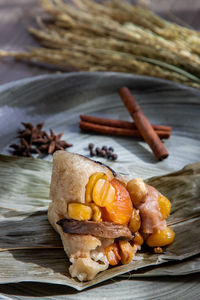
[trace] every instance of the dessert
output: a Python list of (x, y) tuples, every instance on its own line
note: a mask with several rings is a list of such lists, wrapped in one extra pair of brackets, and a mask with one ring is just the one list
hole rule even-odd
[(80, 155), (63, 151), (57, 151), (53, 157), (53, 167), (50, 190), (50, 195), (51, 201), (48, 211), (48, 217), (51, 224), (60, 235), (64, 249), (71, 263), (69, 270), (71, 276), (76, 278), (81, 281), (91, 280), (100, 272), (106, 270), (109, 266), (113, 266), (130, 263), (137, 250), (140, 250), (142, 244), (145, 243), (150, 247), (163, 247), (173, 242), (175, 234), (167, 225), (165, 219), (169, 214), (171, 207), (169, 200), (153, 187), (145, 184), (143, 180), (139, 178), (135, 178), (130, 180), (117, 174), (109, 167)]

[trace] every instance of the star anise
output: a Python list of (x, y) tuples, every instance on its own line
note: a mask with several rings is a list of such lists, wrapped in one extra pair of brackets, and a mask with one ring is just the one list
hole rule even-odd
[(54, 153), (57, 150), (64, 150), (64, 149), (72, 146), (72, 144), (70, 144), (65, 141), (60, 140), (64, 133), (62, 132), (57, 135), (56, 135), (52, 129), (50, 129), (50, 135), (46, 132), (45, 131), (44, 138), (34, 140), (34, 143), (38, 143), (40, 144), (39, 149), (42, 153), (47, 152), (50, 154)]
[(63, 134), (63, 132), (57, 135), (56, 136), (54, 132), (51, 128), (50, 132), (50, 136), (46, 131), (42, 131), (42, 126), (43, 128), (44, 123), (40, 123), (35, 126), (37, 127), (35, 127), (30, 123), (22, 123), (22, 124), (25, 128), (26, 129), (20, 131), (18, 136), (20, 139), (20, 144), (13, 144), (9, 146), (14, 149), (13, 154), (15, 155), (31, 157), (33, 153), (42, 154), (40, 153), (47, 154), (52, 154), (57, 150), (64, 150), (64, 149), (72, 146), (73, 145), (66, 142), (67, 141), (60, 140)]
[(14, 149), (13, 154), (19, 156), (31, 157), (33, 153), (37, 153), (39, 154), (41, 153), (40, 150), (32, 146), (23, 138), (21, 140), (21, 144), (11, 144), (10, 147)]
[(26, 123), (22, 122), (22, 124), (25, 128), (25, 130), (19, 131), (19, 133), (18, 137), (20, 138), (24, 138), (27, 142), (31, 144), (33, 139), (41, 138), (43, 137), (45, 132), (41, 130), (43, 129), (42, 128), (44, 124), (45, 123), (40, 123), (35, 126), (37, 127), (35, 127), (30, 123)]

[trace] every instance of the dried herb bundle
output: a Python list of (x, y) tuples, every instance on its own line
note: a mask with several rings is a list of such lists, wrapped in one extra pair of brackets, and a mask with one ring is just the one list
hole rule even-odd
[(71, 0), (70, 3), (66, 3), (61, 0), (42, 0), (41, 4), (44, 10), (51, 15), (51, 20), (44, 20), (36, 19), (40, 29), (33, 28), (29, 28), (30, 33), (38, 39), (43, 48), (31, 48), (30, 52), (18, 53), (8, 53), (4, 51), (0, 51), (0, 57), (13, 56), (18, 59), (29, 60), (36, 62), (55, 65), (58, 70), (71, 66), (78, 70), (95, 71), (114, 71), (125, 72), (158, 77), (200, 88), (200, 33), (195, 31), (166, 21), (156, 15), (151, 11), (138, 6), (134, 6), (124, 1), (116, 0), (100, 3), (96, 3), (91, 0)]

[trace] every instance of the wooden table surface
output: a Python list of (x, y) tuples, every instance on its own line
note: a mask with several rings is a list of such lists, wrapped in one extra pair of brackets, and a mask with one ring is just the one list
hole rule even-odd
[[(25, 49), (29, 46), (38, 45), (36, 41), (31, 37), (27, 31), (27, 27), (35, 24), (34, 18), (40, 13), (39, 0), (0, 0), (0, 49), (14, 51)], [(180, 24), (182, 23), (193, 28), (200, 30), (200, 0), (139, 0), (142, 2), (148, 2), (154, 11), (170, 20), (172, 20)], [(29, 65), (9, 59), (0, 61), (0, 84), (1, 84), (15, 80), (42, 74), (56, 72), (45, 68), (29, 64)]]

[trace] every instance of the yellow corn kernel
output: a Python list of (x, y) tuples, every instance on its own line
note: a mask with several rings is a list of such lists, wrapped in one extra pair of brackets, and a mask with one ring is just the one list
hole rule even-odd
[(96, 204), (92, 203), (90, 205), (93, 211), (92, 220), (97, 222), (102, 221), (101, 209), (96, 205)]
[(104, 179), (99, 179), (96, 183), (93, 189), (92, 197), (95, 204), (101, 207), (105, 207), (109, 203), (113, 202), (115, 198), (115, 189), (111, 184), (111, 183)]
[(131, 218), (129, 224), (129, 228), (133, 234), (134, 233), (137, 232), (140, 228), (141, 224), (141, 220), (139, 212), (139, 210), (136, 210), (134, 207), (132, 213)]
[(102, 172), (97, 172), (90, 176), (89, 180), (86, 186), (85, 199), (85, 200), (87, 203), (92, 201), (92, 193), (94, 186), (99, 179), (101, 178), (106, 180), (107, 178), (106, 174)]
[(144, 201), (146, 194), (147, 196), (148, 191), (146, 186), (144, 182), (141, 178), (137, 178), (130, 180), (127, 185), (126, 188), (128, 191), (130, 195), (133, 205), (137, 207), (138, 205)]
[(134, 244), (137, 245), (141, 246), (144, 242), (144, 240), (142, 236), (139, 232), (136, 232), (135, 235), (134, 240)]
[(163, 217), (163, 219), (165, 219), (169, 216), (171, 209), (171, 204), (170, 202), (165, 196), (161, 195), (158, 198), (159, 208), (161, 213)]
[(174, 231), (168, 227), (166, 229), (158, 231), (157, 232), (150, 235), (145, 242), (146, 242), (147, 245), (151, 247), (160, 247), (165, 246), (170, 244), (174, 241), (175, 235)]
[(92, 217), (92, 208), (86, 205), (79, 203), (69, 203), (68, 206), (68, 214), (70, 218), (77, 220), (90, 220)]
[(130, 263), (133, 257), (134, 253), (134, 249), (129, 242), (120, 240), (119, 243), (120, 252), (121, 260), (122, 264), (126, 264)]

